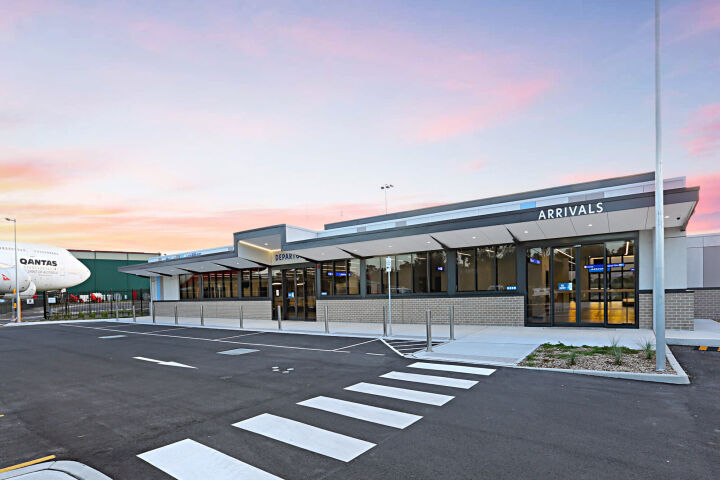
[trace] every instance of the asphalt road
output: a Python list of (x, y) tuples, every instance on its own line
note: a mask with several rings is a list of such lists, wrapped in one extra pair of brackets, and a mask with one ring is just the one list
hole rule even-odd
[[(0, 327), (0, 415), (0, 468), (47, 455), (81, 461), (116, 479), (166, 479), (173, 478), (136, 456), (187, 438), (284, 479), (442, 478), (446, 479), (511, 478), (709, 478), (720, 469), (720, 353), (700, 352), (687, 348), (672, 349), (694, 380), (689, 387), (502, 368), (487, 376), (458, 373), (418, 371), (408, 367), (413, 361), (395, 355), (380, 342), (361, 339), (268, 333), (245, 332), (101, 322), (89, 324)], [(266, 412), (375, 444), (372, 448), (348, 462), (305, 450), (231, 425)], [(319, 395), (420, 415), (422, 419), (401, 430), (296, 404)], [(455, 396), (441, 407), (344, 390), (358, 381)], [(479, 382), (468, 390), (378, 378), (391, 371), (427, 374)], [(232, 357), (217, 352), (243, 347), (258, 351)], [(193, 368), (154, 363), (133, 357), (180, 363)]]

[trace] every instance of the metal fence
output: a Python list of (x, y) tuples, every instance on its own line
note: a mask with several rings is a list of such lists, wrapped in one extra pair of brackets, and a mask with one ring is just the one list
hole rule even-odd
[(45, 296), (45, 318), (51, 320), (130, 318), (134, 316), (145, 316), (150, 315), (150, 290), (128, 290), (123, 291), (74, 293), (60, 292), (54, 293), (48, 292)]

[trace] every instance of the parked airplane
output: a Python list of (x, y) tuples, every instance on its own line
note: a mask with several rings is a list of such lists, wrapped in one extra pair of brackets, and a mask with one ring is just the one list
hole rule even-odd
[[(17, 247), (18, 269), (17, 267), (18, 287), (22, 298), (32, 298), (36, 292), (65, 289), (83, 283), (90, 275), (90, 271), (66, 250), (62, 248), (36, 244), (18, 243)], [(13, 298), (12, 292), (15, 287), (15, 247), (13, 242), (0, 241), (0, 294), (7, 298)]]

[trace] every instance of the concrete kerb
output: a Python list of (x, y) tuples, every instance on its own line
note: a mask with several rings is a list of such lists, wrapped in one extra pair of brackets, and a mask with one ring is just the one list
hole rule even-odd
[(660, 383), (683, 385), (690, 384), (689, 377), (677, 361), (669, 348), (666, 347), (666, 355), (669, 362), (677, 374), (636, 373), (634, 372), (621, 372), (590, 370), (568, 369), (544, 368), (538, 367), (514, 366), (513, 368), (577, 374), (613, 378), (642, 381)]
[[(84, 464), (73, 461), (50, 461), (13, 470), (4, 473), (0, 473), (0, 480), (16, 478), (23, 478), (23, 476), (33, 473), (46, 471), (55, 473), (48, 474), (46, 478), (51, 478), (55, 479), (66, 478), (69, 480), (112, 480), (111, 478)], [(32, 478), (42, 478), (38, 476), (32, 476)]]
[[(384, 338), (379, 334), (371, 334), (360, 332), (344, 332), (340, 331), (327, 334), (322, 331), (307, 331), (283, 329), (283, 330), (263, 328), (255, 328), (247, 327), (242, 329), (219, 325), (202, 325), (194, 323), (153, 323), (152, 321), (137, 319), (136, 323), (130, 319), (122, 318), (118, 321), (111, 319), (69, 320), (57, 320), (33, 322), (23, 322), (3, 325), (17, 327), (35, 325), (70, 324), (71, 323), (91, 323), (104, 322), (116, 324), (140, 325), (182, 327), (188, 327), (202, 329), (212, 329), (245, 332), (280, 333), (287, 334), (306, 335), (353, 338)], [(394, 335), (391, 337), (385, 337), (389, 340), (424, 340), (425, 337), (408, 335)], [(442, 336), (434, 335), (434, 339), (441, 341), (448, 341), (450, 336)], [(244, 319), (251, 322), (254, 319)]]

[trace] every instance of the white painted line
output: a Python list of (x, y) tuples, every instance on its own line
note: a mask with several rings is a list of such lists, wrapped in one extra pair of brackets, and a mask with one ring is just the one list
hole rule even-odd
[(423, 375), (408, 373), (394, 371), (380, 376), (381, 378), (385, 378), (404, 381), (437, 385), (456, 388), (469, 389), (478, 383), (477, 381), (451, 378), (431, 375)]
[(228, 339), (241, 337), (255, 335), (260, 334), (265, 332), (255, 332), (251, 333), (247, 333), (226, 337), (224, 337), (216, 340), (226, 340)]
[(164, 361), (142, 357), (132, 357), (135, 359), (144, 361), (151, 362), (161, 365), (178, 367), (185, 368), (196, 369), (196, 367), (191, 366), (176, 362), (170, 361)]
[(156, 333), (170, 331), (176, 331), (190, 328), (192, 327), (175, 327), (166, 329), (159, 330), (155, 330), (147, 332), (131, 332), (134, 333)]
[(380, 341), (383, 343), (395, 353), (400, 356), (404, 357), (404, 355), (397, 350), (390, 344), (384, 339), (381, 338)]
[(233, 426), (246, 430), (310, 451), (343, 461), (347, 463), (376, 445), (373, 443), (340, 434), (285, 418), (266, 413), (234, 424)]
[(383, 356), (386, 354), (380, 353), (374, 353), (366, 352), (366, 354), (370, 355)]
[(104, 339), (109, 339), (124, 338), (128, 336), (124, 335), (112, 335), (110, 336), (105, 336), (99, 337), (97, 338)]
[(391, 427), (403, 429), (422, 418), (421, 416), (411, 414), (342, 400), (323, 396), (319, 396), (305, 401), (299, 402), (298, 405), (314, 408), (341, 415), (366, 421)]
[[(312, 351), (338, 353), (346, 354), (351, 352), (343, 351), (336, 351), (332, 350), (306, 347), (302, 347), (282, 345), (256, 343), (242, 342), (227, 340), (212, 339), (200, 337), (180, 336), (165, 334), (158, 334), (147, 332), (132, 332), (100, 327), (87, 327), (78, 325), (62, 324), (62, 326), (68, 327), (93, 329), (107, 331), (126, 333), (130, 333), (134, 335), (140, 335), (157, 336), (167, 338), (175, 338), (189, 340), (194, 340), (226, 343), (242, 345), (259, 346), (288, 349)], [(267, 332), (259, 332), (262, 333), (269, 333)]]
[(251, 349), (237, 348), (239, 349), (235, 349), (219, 352), (218, 351), (219, 354), (228, 355), (241, 355), (249, 353), (257, 352), (258, 350)]
[(451, 396), (420, 391), (386, 386), (362, 382), (345, 388), (347, 390), (392, 398), (419, 403), (441, 406), (453, 399), (455, 396)]
[(431, 363), (417, 362), (408, 366), (412, 368), (416, 368), (434, 370), (451, 372), (472, 374), (488, 376), (495, 372), (495, 369), (490, 369), (484, 368), (463, 366), (447, 364), (439, 364)]
[(338, 351), (350, 348), (361, 345), (377, 341), (377, 339), (372, 339), (370, 340), (369, 340), (361, 342), (351, 345), (344, 347), (339, 348), (334, 350), (334, 351)]
[(235, 480), (239, 479), (248, 480), (281, 480), (280, 478), (204, 445), (189, 439), (187, 439), (137, 455), (136, 456), (178, 480)]

